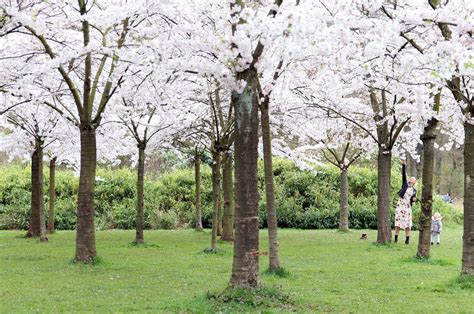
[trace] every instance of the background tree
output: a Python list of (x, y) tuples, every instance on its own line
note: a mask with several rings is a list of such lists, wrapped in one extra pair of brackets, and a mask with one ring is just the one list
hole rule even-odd
[(5, 117), (7, 123), (2, 125), (11, 131), (9, 135), (3, 139), (1, 149), (9, 152), (10, 156), (15, 156), (24, 157), (26, 153), (31, 156), (31, 206), (29, 228), (27, 234), (28, 237), (40, 237), (40, 241), (47, 241), (45, 217), (44, 186), (43, 174), (44, 152), (45, 148), (53, 142), (59, 140), (63, 139), (62, 132), (66, 131), (58, 126), (62, 121), (60, 115), (50, 110), (45, 110), (39, 105), (28, 104), (9, 110)]

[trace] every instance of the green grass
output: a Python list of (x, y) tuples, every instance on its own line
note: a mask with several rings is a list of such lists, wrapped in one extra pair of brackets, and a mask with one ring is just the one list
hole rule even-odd
[[(210, 233), (187, 230), (145, 232), (146, 245), (133, 245), (134, 232), (118, 230), (96, 232), (98, 258), (95, 266), (70, 263), (74, 254), (75, 232), (64, 231), (49, 235), (49, 243), (40, 243), (34, 239), (21, 238), (22, 231), (0, 231), (0, 313), (51, 312), (127, 312), (131, 311), (154, 312), (268, 311), (273, 312), (385, 312), (393, 313), (423, 312), (474, 313), (474, 286), (472, 278), (460, 278), (462, 228), (448, 226), (443, 230), (441, 246), (432, 247), (432, 260), (422, 261), (413, 258), (416, 252), (417, 232), (413, 232), (411, 245), (400, 244), (383, 246), (373, 245), (377, 232), (360, 230), (342, 234), (334, 230), (279, 230), (281, 263), (289, 277), (264, 273), (268, 266), (268, 256), (261, 256), (261, 280), (266, 288), (253, 295), (247, 295), (243, 292), (223, 293), (228, 283), (232, 262), (232, 244), (219, 242), (220, 254), (206, 254), (202, 251), (210, 245)], [(265, 229), (261, 233), (261, 251), (267, 251), (267, 235)], [(369, 240), (359, 240), (361, 232), (368, 233)]]

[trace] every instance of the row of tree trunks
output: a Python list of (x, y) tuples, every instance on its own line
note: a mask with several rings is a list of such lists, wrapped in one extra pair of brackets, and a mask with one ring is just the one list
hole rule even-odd
[(138, 244), (144, 243), (144, 183), (145, 161), (145, 155), (146, 143), (142, 142), (137, 145), (139, 154), (138, 160), (137, 171), (137, 193), (136, 216), (136, 230), (135, 243)]
[(348, 169), (344, 166), (340, 171), (340, 212), (339, 231), (349, 231), (349, 192), (348, 173)]
[(259, 200), (258, 183), (258, 169), (257, 165), (258, 151), (259, 104), (257, 91), (257, 74), (255, 69), (251, 68), (237, 74), (237, 79), (245, 81), (247, 85), (241, 93), (233, 91), (232, 96), (232, 102), (234, 106), (235, 118), (235, 169), (235, 225), (234, 248), (232, 272), (229, 285), (234, 288), (238, 287), (253, 288), (259, 285), (259, 227), (258, 204)]
[(36, 139), (35, 144), (35, 149), (32, 155), (31, 172), (31, 181), (32, 185), (31, 200), (31, 211), (29, 229), (27, 233), (27, 237), (40, 237), (40, 241), (47, 241), (44, 209), (45, 208), (43, 190), (43, 141), (39, 139)]
[(50, 164), (49, 171), (50, 175), (49, 182), (49, 202), (48, 221), (47, 232), (50, 233), (54, 233), (55, 229), (55, 178), (56, 162), (57, 158), (55, 157), (50, 159)]
[(264, 172), (265, 182), (266, 204), (267, 223), (268, 227), (269, 251), (269, 271), (277, 271), (280, 267), (279, 250), (279, 246), (277, 232), (277, 218), (275, 204), (275, 193), (272, 158), (272, 145), (269, 110), (269, 100), (267, 96), (261, 106), (262, 139), (263, 143)]
[(223, 211), (222, 230), (222, 234), (221, 239), (229, 242), (233, 241), (234, 235), (233, 228), (234, 230), (234, 202), (233, 169), (233, 165), (232, 154), (230, 151), (225, 153), (223, 157), (223, 179), (222, 181), (224, 201)]
[(422, 200), (420, 217), (419, 222), (419, 239), (417, 256), (423, 258), (429, 258), (431, 244), (430, 244), (432, 208), (433, 200), (433, 184), (434, 162), (434, 145), (436, 137), (435, 133), (437, 125), (437, 119), (430, 119), (425, 127), (421, 138), (423, 142), (423, 173)]

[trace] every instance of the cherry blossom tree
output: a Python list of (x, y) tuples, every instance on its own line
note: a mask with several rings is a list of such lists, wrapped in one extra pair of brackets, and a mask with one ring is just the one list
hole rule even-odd
[[(114, 119), (128, 130), (127, 141), (134, 143), (128, 147), (137, 146), (132, 155), (137, 163), (137, 193), (136, 216), (136, 234), (134, 242), (138, 244), (144, 243), (144, 184), (146, 152), (147, 148), (154, 150), (170, 145), (177, 132), (181, 129), (187, 128), (193, 118), (183, 112), (183, 107), (174, 103), (174, 99), (169, 99), (166, 91), (167, 83), (175, 74), (169, 73), (158, 64), (153, 68), (141, 69), (143, 74), (139, 73), (125, 82), (120, 93), (121, 99), (116, 99), (116, 103), (113, 107), (113, 112), (108, 119)], [(137, 68), (136, 72), (140, 72)]]
[[(388, 18), (406, 26), (409, 32), (401, 32), (400, 36), (407, 40), (407, 44), (416, 49), (420, 54), (419, 58), (424, 60), (425, 66), (417, 71), (417, 77), (423, 80), (413, 80), (431, 89), (430, 94), (432, 115), (425, 118), (422, 137), (423, 145), (423, 176), (422, 209), (420, 220), (420, 234), (417, 256), (422, 257), (429, 257), (430, 249), (430, 228), (432, 208), (432, 183), (436, 130), (440, 128), (449, 129), (447, 133), (451, 135), (451, 142), (462, 142), (464, 137), (459, 126), (463, 123), (466, 129), (466, 122), (465, 118), (469, 110), (469, 93), (473, 85), (467, 77), (472, 74), (472, 66), (473, 20), (472, 16), (473, 5), (465, 1), (455, 1), (447, 3), (429, 0), (421, 4), (414, 1), (404, 1), (399, 7), (388, 3), (383, 4), (381, 8), (383, 12)], [(454, 104), (446, 94), (449, 90), (454, 97)], [(471, 224), (467, 218), (468, 231)]]
[(164, 7), (149, 1), (126, 3), (111, 0), (106, 3), (79, 1), (74, 4), (66, 1), (44, 2), (12, 2), (2, 5), (0, 9), (5, 13), (7, 23), (5, 32), (13, 32), (27, 37), (36, 44), (17, 47), (16, 52), (36, 56), (29, 59), (29, 70), (34, 71), (45, 66), (57, 72), (57, 78), (63, 82), (71, 100), (56, 108), (75, 121), (80, 132), (81, 154), (80, 178), (78, 198), (76, 252), (75, 257), (77, 261), (92, 262), (96, 255), (94, 217), (94, 195), (97, 152), (96, 130), (100, 125), (109, 101), (126, 78), (130, 62), (140, 62), (134, 58), (139, 55), (137, 51), (148, 47), (143, 43), (155, 36), (155, 30), (170, 26)]
[(474, 42), (473, 34), (474, 26), (474, 20), (473, 16), (474, 6), (470, 1), (457, 1), (445, 3), (435, 0), (429, 0), (418, 16), (410, 21), (415, 27), (423, 28), (423, 37), (415, 39), (419, 41), (423, 40), (431, 44), (428, 49), (433, 52), (432, 69), (433, 79), (438, 79), (438, 85), (448, 89), (452, 94), (454, 100), (458, 106), (458, 113), (461, 113), (464, 131), (464, 172), (465, 176), (464, 197), (464, 225), (463, 244), (462, 273), (468, 275), (474, 275), (474, 230), (474, 211), (473, 190), (470, 179), (474, 173), (472, 164), (474, 129), (472, 122), (474, 83), (472, 79), (474, 70), (473, 61), (474, 57), (472, 49)]

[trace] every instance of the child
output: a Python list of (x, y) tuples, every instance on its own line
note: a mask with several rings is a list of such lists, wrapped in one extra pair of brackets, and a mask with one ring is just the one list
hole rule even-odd
[(440, 245), (440, 234), (442, 230), (442, 217), (439, 212), (436, 212), (432, 217), (431, 236), (431, 245), (433, 245), (435, 235), (436, 235), (437, 241), (437, 245)]

